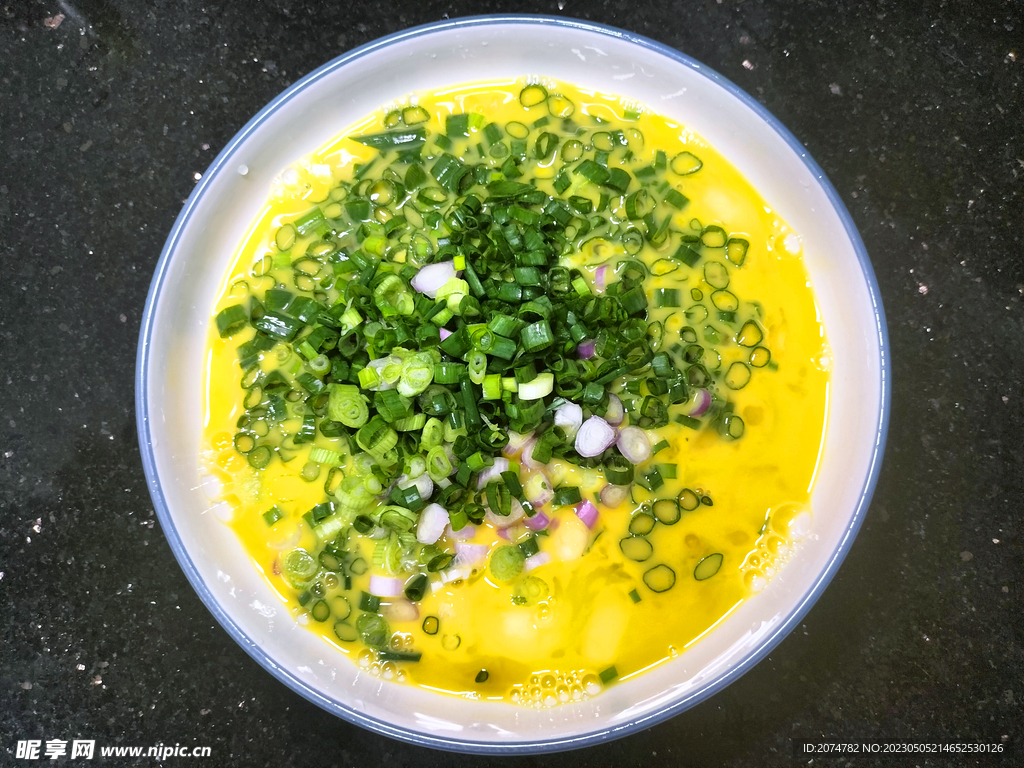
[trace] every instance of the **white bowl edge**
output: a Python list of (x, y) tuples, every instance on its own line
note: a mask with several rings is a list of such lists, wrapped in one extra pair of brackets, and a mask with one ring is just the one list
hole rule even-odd
[[(786, 131), (730, 83), (695, 62), (644, 38), (579, 22), (521, 17), (504, 19), (456, 20), (401, 33), (336, 59), (291, 88), (250, 123), (214, 162), (179, 217), (155, 276), (140, 339), (138, 409), (144, 461), (161, 522), (178, 557), (197, 590), (232, 635), (271, 672), (320, 705), (382, 733), (433, 746), (470, 751), (547, 750), (577, 746), (647, 726), (702, 699), (748, 669), (786, 633), (820, 593), (848, 549), (870, 497), (884, 440), (888, 393), (885, 326), (874, 278), (853, 225), (827, 180)], [(364, 673), (294, 621), (247, 559), (233, 533), (212, 514), (202, 490), (198, 456), (206, 330), (216, 293), (238, 246), (267, 197), (272, 178), (297, 159), (328, 142), (354, 121), (405, 94), (459, 83), (514, 78), (531, 73), (627, 96), (692, 128), (732, 162), (803, 238), (805, 257), (834, 356), (828, 431), (813, 497), (812, 546), (804, 546), (760, 595), (746, 602), (707, 637), (655, 674), (641, 675), (583, 703), (541, 711), (454, 698), (381, 681)]]

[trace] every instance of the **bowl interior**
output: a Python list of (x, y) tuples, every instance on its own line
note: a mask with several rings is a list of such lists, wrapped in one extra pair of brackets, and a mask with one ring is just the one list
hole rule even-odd
[[(219, 156), (189, 200), (172, 232), (154, 279), (140, 343), (138, 409), (146, 469), (161, 521), (177, 557), (200, 595), (236, 640), (273, 674), (320, 705), (380, 732), (430, 745), (465, 750), (554, 749), (587, 743), (651, 724), (713, 693), (754, 664), (790, 629), (825, 586), (852, 541), (871, 492), (884, 434), (886, 407), (884, 324), (871, 270), (855, 230), (834, 191), (796, 141), (741, 92), (703, 66), (642, 38), (561, 19), (491, 19), (448, 22), (395, 35), (339, 58), (293, 86), (248, 124)], [(448, 697), (381, 681), (359, 670), (294, 621), (250, 563), (231, 530), (220, 521), (203, 491), (199, 457), (205, 336), (215, 296), (234, 254), (268, 195), (273, 177), (295, 160), (329, 141), (357, 119), (408, 93), (466, 82), (518, 77), (533, 73), (632, 98), (694, 129), (731, 161), (803, 238), (805, 257), (834, 356), (826, 438), (813, 495), (814, 514), (809, 538), (767, 588), (657, 674), (640, 675), (588, 701), (541, 711)]]

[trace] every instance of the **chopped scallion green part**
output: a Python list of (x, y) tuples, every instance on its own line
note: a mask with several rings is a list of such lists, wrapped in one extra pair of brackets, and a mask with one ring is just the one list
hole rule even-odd
[(263, 513), (264, 520), (268, 526), (271, 526), (282, 518), (284, 514), (277, 506), (273, 506), (268, 510)]
[(216, 325), (221, 338), (227, 338), (233, 335), (243, 328), (249, 322), (249, 315), (241, 305), (232, 305), (222, 310), (216, 317)]
[(562, 486), (555, 489), (552, 503), (556, 506), (561, 506), (577, 504), (581, 502), (582, 498), (579, 487), (573, 486)]

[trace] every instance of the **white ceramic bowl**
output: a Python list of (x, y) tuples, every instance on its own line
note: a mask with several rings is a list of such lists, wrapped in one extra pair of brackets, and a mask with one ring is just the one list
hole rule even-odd
[[(648, 727), (709, 697), (759, 662), (800, 620), (831, 579), (854, 539), (873, 491), (884, 444), (889, 408), (888, 340), (877, 285), (862, 242), (838, 195), (800, 143), (753, 99), (710, 69), (670, 48), (624, 31), (566, 19), (512, 16), (452, 20), (397, 33), (339, 57), (294, 84), (252, 119), (217, 157), (191, 195), (170, 233), (151, 285), (140, 338), (137, 373), (137, 415), (144, 466), (159, 518), (177, 559), (199, 595), (232, 637), (271, 674), (310, 700), (352, 722), (393, 737), (438, 748), (474, 752), (549, 751), (595, 743)], [(812, 499), (815, 514), (808, 540), (761, 594), (748, 601), (676, 660), (611, 688), (591, 700), (540, 711), (445, 696), (372, 678), (295, 622), (250, 563), (231, 530), (209, 511), (199, 460), (205, 338), (214, 299), (232, 257), (268, 195), (273, 177), (301, 156), (321, 147), (354, 121), (407, 94), (465, 82), (518, 77), (532, 73), (632, 98), (694, 129), (729, 159), (803, 238), (805, 256), (834, 356), (826, 437)]]

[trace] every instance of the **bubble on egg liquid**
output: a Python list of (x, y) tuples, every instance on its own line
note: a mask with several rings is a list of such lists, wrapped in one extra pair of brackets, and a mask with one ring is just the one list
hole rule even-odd
[[(374, 677), (388, 681), (407, 682), (408, 676), (400, 665), (391, 660), (383, 661), (379, 660), (377, 652), (369, 648), (364, 648), (357, 657), (357, 665)], [(395, 633), (387, 649), (396, 652), (404, 652), (412, 650), (414, 645), (413, 636), (409, 633)]]
[(770, 511), (763, 531), (756, 543), (755, 549), (750, 552), (741, 567), (745, 586), (753, 592), (760, 592), (792, 556), (796, 544), (808, 536), (812, 521), (811, 512), (804, 504), (786, 503)]
[(598, 676), (588, 670), (571, 670), (567, 671), (552, 671), (531, 675), (525, 683), (514, 685), (510, 693), (511, 701), (519, 705), (539, 709), (548, 708), (567, 703), (583, 701), (600, 693), (603, 687)]

